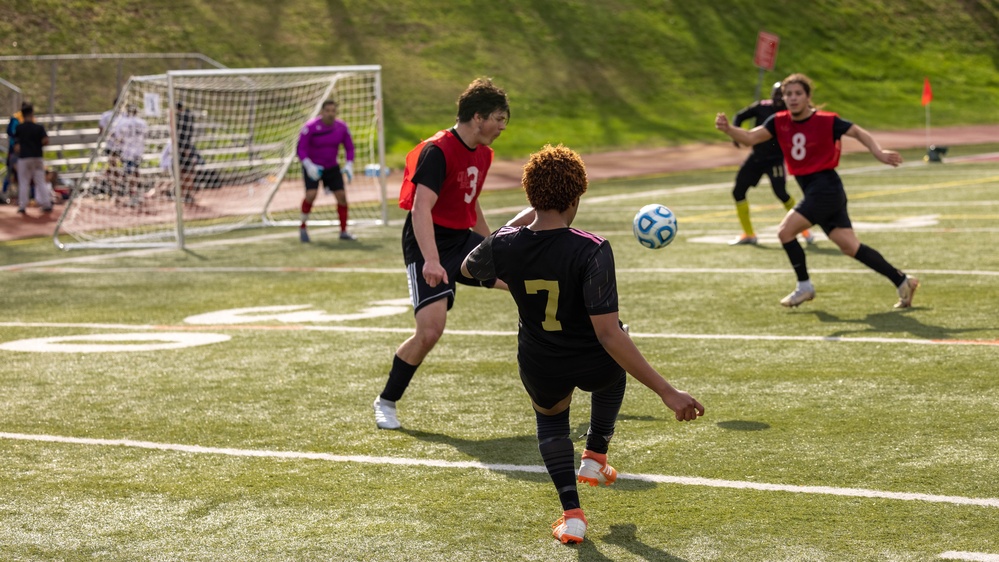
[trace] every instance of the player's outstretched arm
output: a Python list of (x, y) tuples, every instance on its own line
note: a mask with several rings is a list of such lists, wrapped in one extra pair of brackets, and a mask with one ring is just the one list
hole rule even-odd
[(635, 345), (628, 334), (620, 328), (617, 312), (607, 314), (590, 316), (599, 341), (615, 361), (637, 380), (657, 394), (666, 406), (673, 410), (678, 421), (691, 421), (704, 414), (705, 408), (688, 393), (674, 388), (650, 365)]
[(715, 123), (715, 128), (729, 136), (735, 142), (742, 145), (752, 146), (768, 140), (773, 137), (766, 128), (762, 126), (758, 126), (752, 129), (748, 130), (741, 128), (730, 123), (725, 113), (717, 113)]
[(850, 128), (845, 134), (856, 139), (864, 145), (876, 159), (885, 164), (896, 167), (903, 162), (902, 156), (898, 152), (887, 150), (883, 150), (870, 133), (858, 125), (854, 124)]

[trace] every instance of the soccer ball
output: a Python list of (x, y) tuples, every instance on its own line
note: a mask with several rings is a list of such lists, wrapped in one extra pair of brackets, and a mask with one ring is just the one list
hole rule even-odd
[(670, 244), (675, 237), (677, 230), (677, 221), (675, 216), (669, 208), (658, 204), (650, 204), (641, 208), (635, 216), (633, 222), (633, 233), (638, 242), (649, 249), (660, 249)]

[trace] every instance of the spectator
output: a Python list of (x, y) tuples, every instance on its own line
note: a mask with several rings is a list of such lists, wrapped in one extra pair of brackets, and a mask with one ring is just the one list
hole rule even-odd
[(131, 198), (132, 203), (138, 202), (137, 194), (140, 166), (145, 150), (145, 143), (148, 130), (147, 122), (142, 118), (138, 116), (138, 108), (133, 104), (127, 104), (126, 109), (126, 114), (115, 122), (111, 136), (115, 139), (120, 151), (122, 163), (122, 173), (125, 184), (125, 191)]
[(26, 103), (21, 103), (21, 109), (13, 114), (10, 118), (6, 129), (6, 133), (8, 137), (8, 145), (6, 163), (7, 169), (3, 184), (3, 203), (9, 203), (8, 188), (18, 183), (16, 170), (18, 157), (14, 150), (16, 140), (15, 136), (18, 125), (24, 120), (23, 115), (23, 110)]
[(195, 133), (195, 117), (189, 108), (185, 107), (182, 102), (177, 102), (176, 107), (176, 133), (178, 152), (178, 163), (180, 172), (181, 188), (185, 203), (193, 204), (195, 200), (193, 195), (197, 166), (202, 163), (202, 159), (194, 141)]
[(115, 110), (119, 100), (120, 99), (116, 97), (111, 108), (102, 113), (99, 119), (98, 124), (99, 134), (106, 134), (104, 144), (103, 152), (107, 157), (106, 181), (109, 185), (107, 188), (108, 192), (113, 193), (118, 191), (122, 182), (121, 160), (120, 147), (118, 141), (112, 133), (111, 128)]
[[(307, 221), (314, 201), (317, 195), (320, 182), (336, 197), (340, 228), (340, 239), (352, 241), (357, 239), (347, 230), (348, 222), (348, 208), (343, 175), (346, 175), (348, 182), (352, 181), (355, 152), (350, 131), (345, 121), (337, 118), (338, 104), (333, 100), (323, 101), (320, 115), (306, 122), (300, 131), (297, 149), (297, 153), (302, 165), (306, 193), (301, 206), (302, 218), (300, 229), (300, 242), (310, 242), (307, 230)], [(346, 164), (341, 171), (338, 161), (339, 147), (344, 146)]]
[(108, 129), (114, 114), (115, 108), (118, 102), (118, 98), (116, 97), (113, 103), (111, 108), (103, 112), (100, 117), (98, 123), (99, 134), (103, 134)]
[(43, 147), (49, 143), (49, 138), (45, 129), (42, 125), (35, 123), (33, 108), (31, 104), (22, 105), (23, 122), (18, 125), (15, 135), (16, 142), (13, 151), (18, 154), (17, 170), (18, 182), (18, 214), (25, 214), (30, 197), (32, 182), (35, 187), (35, 200), (42, 208), (42, 212), (51, 212), (52, 208), (51, 190), (46, 186)]
[(71, 195), (71, 191), (63, 181), (58, 172), (52, 169), (50, 169), (45, 172), (45, 180), (46, 186), (53, 192), (53, 201), (63, 202), (68, 201)]

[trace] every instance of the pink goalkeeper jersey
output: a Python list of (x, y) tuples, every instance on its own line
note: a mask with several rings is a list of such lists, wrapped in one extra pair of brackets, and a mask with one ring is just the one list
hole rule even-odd
[(345, 122), (337, 118), (331, 126), (323, 123), (321, 117), (317, 116), (305, 123), (300, 131), (297, 152), (300, 160), (309, 159), (315, 164), (324, 168), (330, 168), (338, 164), (337, 159), (340, 145), (344, 146), (347, 161), (354, 161), (355, 151), (350, 132)]

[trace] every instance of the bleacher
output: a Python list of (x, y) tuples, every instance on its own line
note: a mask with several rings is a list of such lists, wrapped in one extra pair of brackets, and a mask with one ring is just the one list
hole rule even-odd
[[(36, 115), (36, 122), (45, 126), (50, 142), (45, 148), (45, 164), (47, 169), (56, 171), (64, 182), (70, 186), (75, 185), (83, 175), (102, 137), (98, 126), (101, 113), (81, 113), (54, 115)], [(251, 140), (244, 135), (222, 133), (220, 126), (204, 120), (205, 115), (199, 115), (195, 127), (194, 142), (205, 161), (199, 165), (196, 182), (205, 187), (215, 187), (219, 171), (250, 168), (265, 163), (276, 163), (271, 159), (262, 158), (259, 154), (279, 148), (280, 143), (260, 144), (251, 145)], [(167, 125), (151, 125), (147, 134), (146, 149), (143, 159), (147, 164), (140, 170), (143, 175), (165, 175), (157, 166), (149, 167), (150, 162), (158, 163), (165, 145), (170, 140)], [(0, 163), (0, 176), (6, 172), (5, 166), (8, 144), (5, 139), (0, 145), (3, 159)], [(108, 158), (101, 150), (96, 157), (98, 163), (106, 165)], [(9, 116), (0, 119), (4, 132), (9, 121)]]

